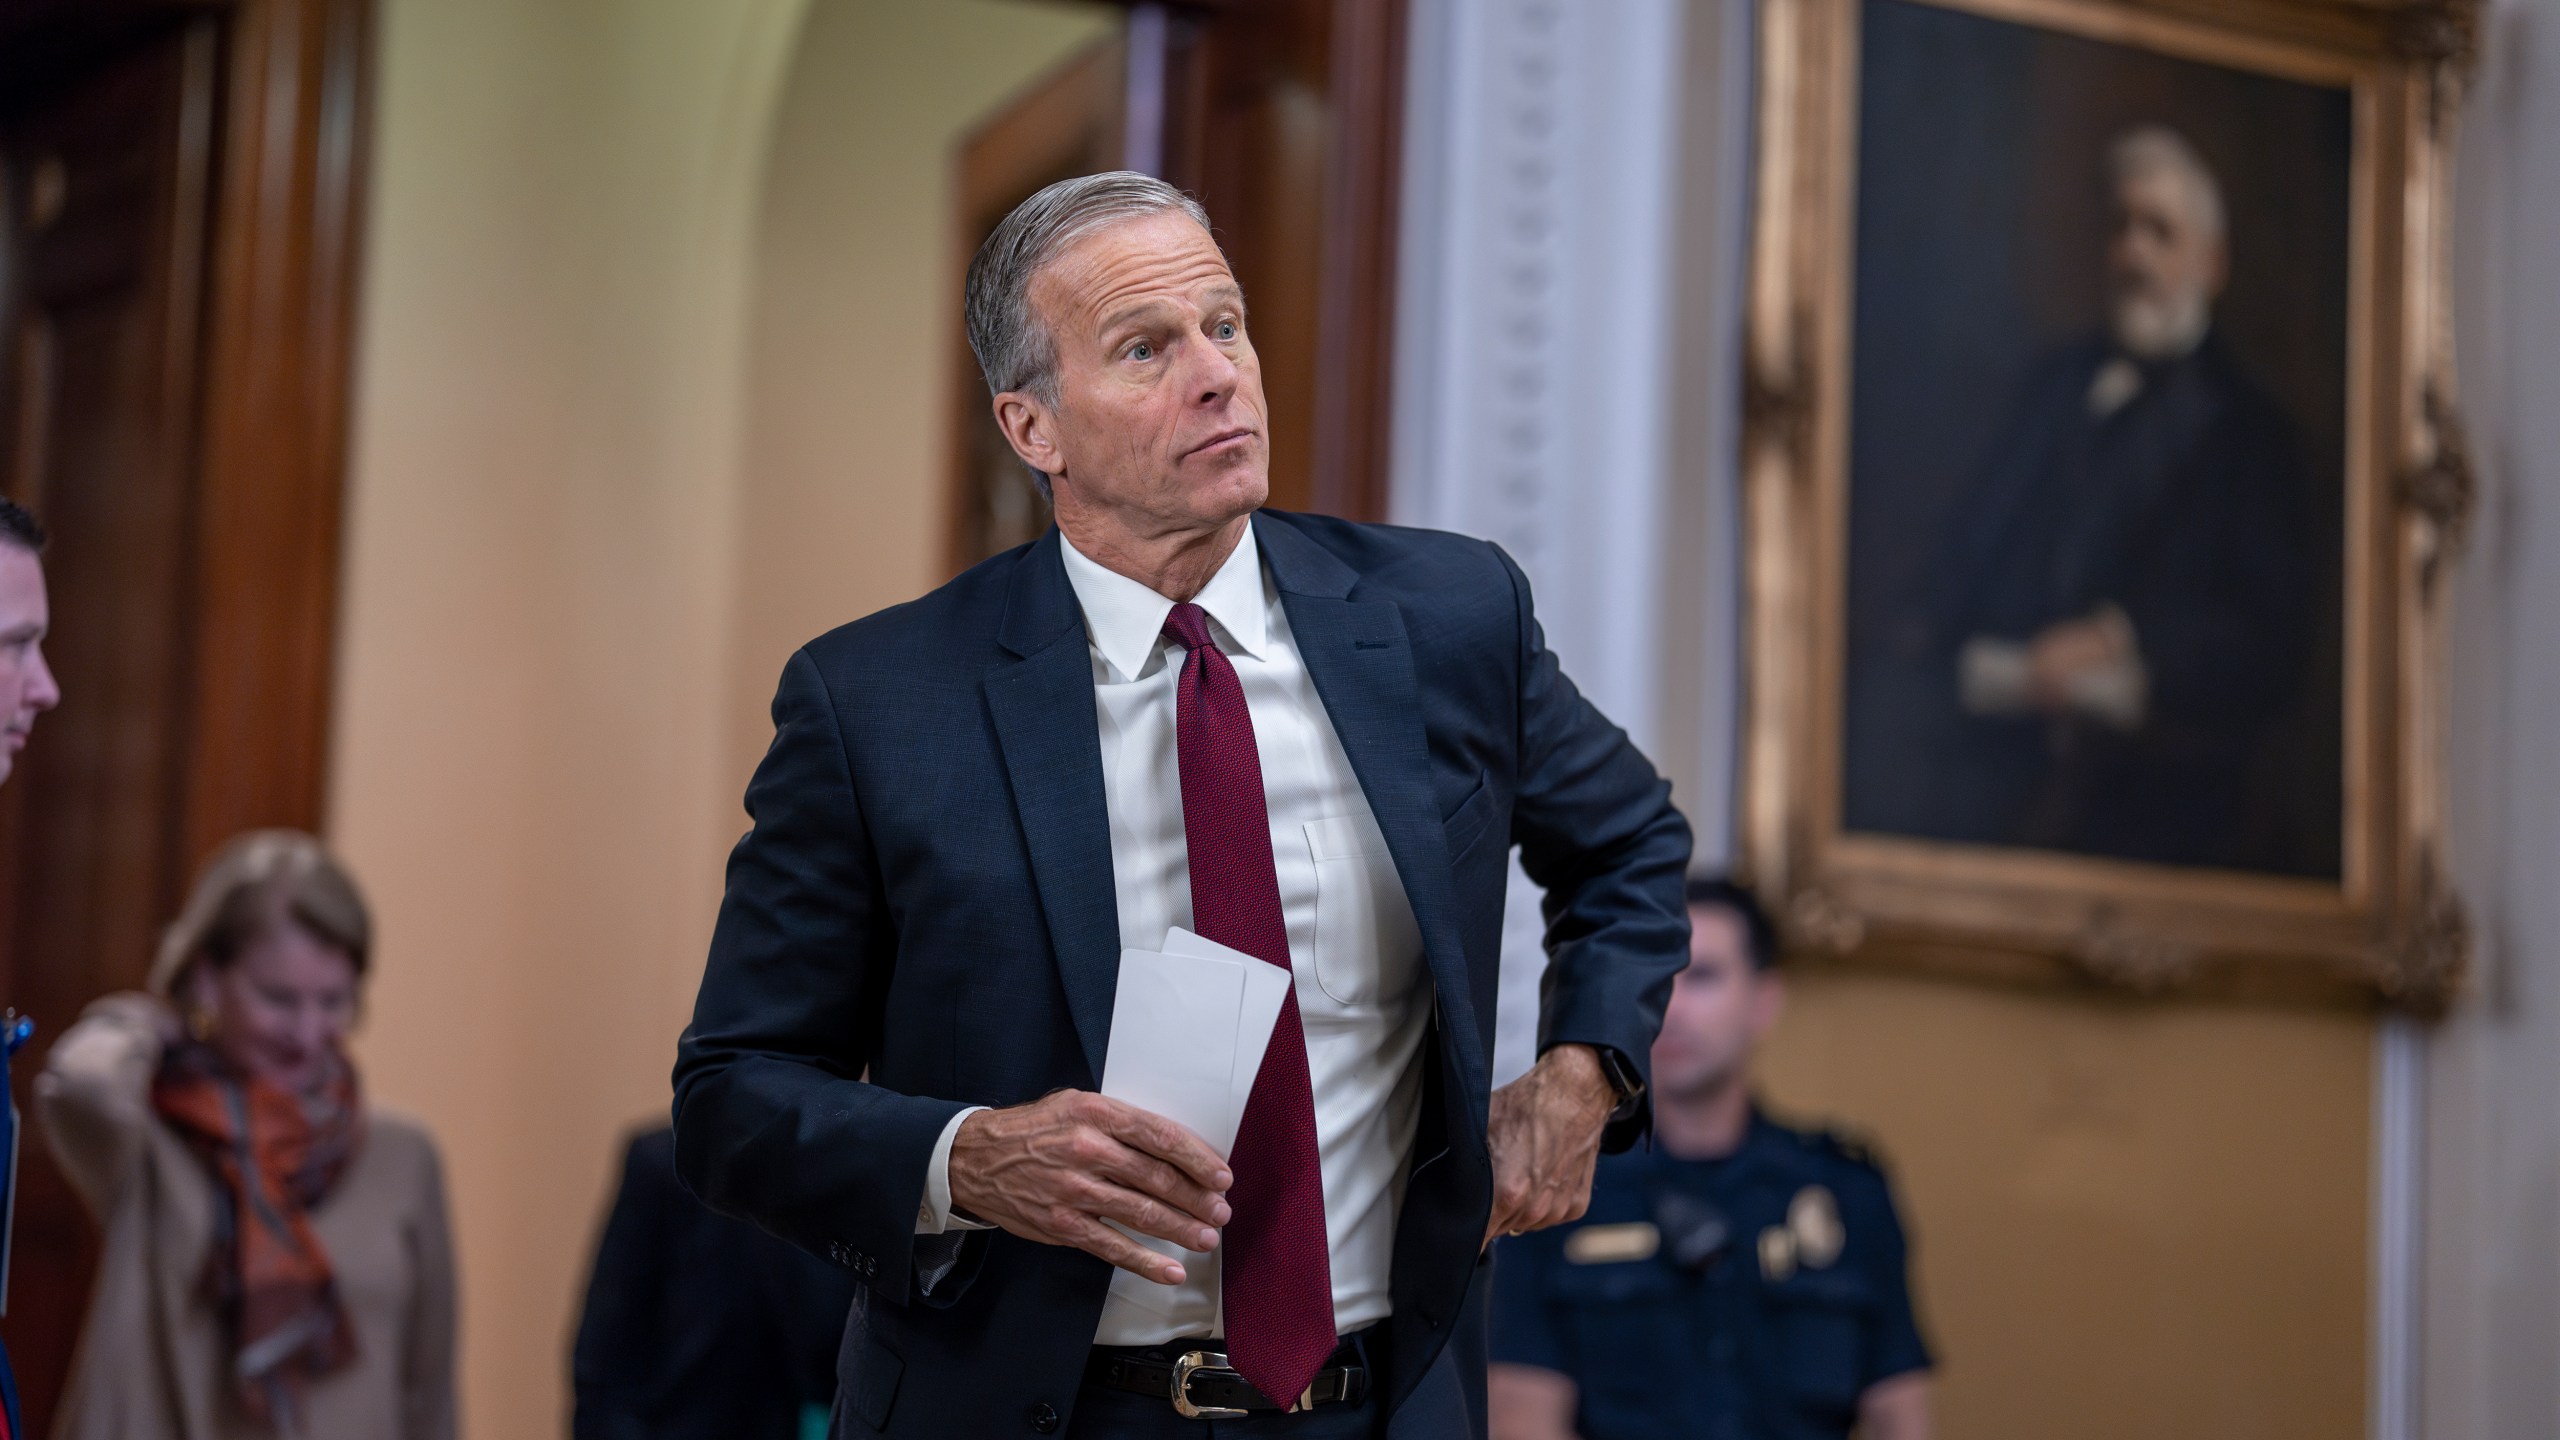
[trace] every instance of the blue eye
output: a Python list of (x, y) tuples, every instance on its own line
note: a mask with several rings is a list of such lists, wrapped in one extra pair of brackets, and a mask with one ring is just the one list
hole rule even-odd
[(1223, 340), (1232, 340), (1240, 334), (1240, 328), (1234, 320), (1223, 320), (1216, 326), (1217, 337)]
[(1141, 341), (1131, 346), (1128, 354), (1130, 359), (1142, 361), (1152, 358), (1154, 352), (1151, 344)]

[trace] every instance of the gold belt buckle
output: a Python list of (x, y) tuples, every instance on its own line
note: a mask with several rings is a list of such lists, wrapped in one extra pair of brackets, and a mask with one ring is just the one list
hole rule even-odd
[(1237, 1419), (1249, 1417), (1250, 1411), (1234, 1408), (1196, 1405), (1188, 1397), (1188, 1384), (1195, 1373), (1205, 1370), (1236, 1374), (1229, 1364), (1229, 1358), (1225, 1353), (1196, 1350), (1183, 1354), (1174, 1364), (1170, 1398), (1175, 1412), (1185, 1418)]

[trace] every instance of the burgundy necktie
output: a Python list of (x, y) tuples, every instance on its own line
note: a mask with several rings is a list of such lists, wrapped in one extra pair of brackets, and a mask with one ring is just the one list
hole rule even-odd
[[(1294, 989), (1285, 998), (1245, 1108), (1232, 1156), (1231, 1220), (1222, 1233), (1222, 1287), (1227, 1353), (1234, 1368), (1269, 1399), (1287, 1406), (1304, 1391), (1336, 1346), (1324, 1201), (1304, 1036)], [(1177, 740), (1195, 933), (1288, 970), (1291, 966), (1255, 735), (1236, 671), (1211, 640), (1199, 605), (1174, 605), (1162, 632), (1188, 652), (1178, 679)]]

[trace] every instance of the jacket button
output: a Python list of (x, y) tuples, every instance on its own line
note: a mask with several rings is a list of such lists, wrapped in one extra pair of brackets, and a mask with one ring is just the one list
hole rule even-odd
[(1047, 1402), (1041, 1402), (1034, 1405), (1029, 1412), (1029, 1422), (1032, 1429), (1041, 1434), (1053, 1433), (1059, 1428), (1061, 1417), (1055, 1408)]

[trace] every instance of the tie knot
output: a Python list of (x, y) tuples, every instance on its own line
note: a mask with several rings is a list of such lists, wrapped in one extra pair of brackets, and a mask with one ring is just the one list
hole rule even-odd
[(1215, 648), (1209, 636), (1206, 612), (1197, 603), (1183, 602), (1173, 606), (1164, 623), (1162, 634), (1191, 651), (1201, 651)]

